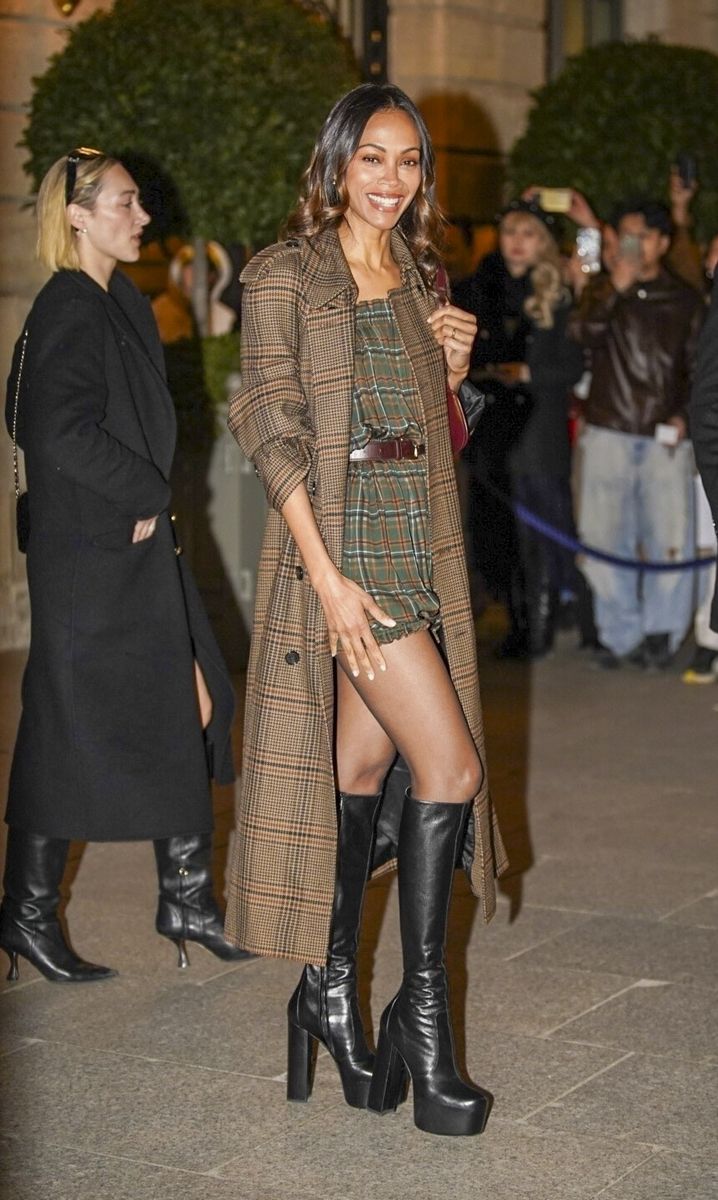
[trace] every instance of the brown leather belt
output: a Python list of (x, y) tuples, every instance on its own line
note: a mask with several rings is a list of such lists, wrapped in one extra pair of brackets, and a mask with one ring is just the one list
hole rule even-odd
[(369, 441), (363, 448), (352, 451), (349, 456), (349, 461), (370, 461), (383, 460), (414, 459), (424, 455), (426, 446), (422, 443), (417, 443), (405, 438)]

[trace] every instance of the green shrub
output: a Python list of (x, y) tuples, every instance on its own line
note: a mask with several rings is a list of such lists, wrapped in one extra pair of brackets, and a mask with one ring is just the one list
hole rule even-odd
[(697, 230), (704, 239), (718, 232), (718, 160), (714, 151), (718, 141), (718, 57), (709, 51), (649, 42), (614, 44), (593, 48), (570, 60), (559, 77), (534, 93), (535, 105), (531, 112), (526, 133), (516, 142), (510, 157), (509, 176), (514, 194), (535, 183), (550, 186), (575, 186), (585, 194), (602, 217), (608, 216), (613, 205), (623, 198), (641, 196), (666, 200), (669, 167), (681, 150), (697, 158), (701, 187), (693, 206)]
[(334, 100), (359, 81), (347, 44), (337, 36), (333, 24), (289, 0), (118, 0), (110, 11), (98, 11), (68, 33), (66, 47), (52, 59), (46, 72), (35, 80), (24, 144), (30, 153), (26, 168), (36, 187), (51, 163), (75, 145), (95, 146), (155, 166), (157, 177), (170, 181), (178, 198), (164, 231), (230, 243), (261, 244), (272, 240), (296, 197), (298, 181), (319, 127)]

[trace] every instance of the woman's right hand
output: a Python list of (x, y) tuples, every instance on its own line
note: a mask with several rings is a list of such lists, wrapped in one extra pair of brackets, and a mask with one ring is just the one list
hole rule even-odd
[(371, 631), (369, 617), (388, 628), (394, 627), (397, 623), (377, 605), (370, 595), (355, 583), (342, 575), (335, 567), (320, 579), (312, 581), (321, 603), (327, 623), (331, 653), (334, 657), (340, 648), (354, 677), (358, 676), (363, 669), (371, 681), (374, 677), (375, 669), (386, 670), (386, 664), (378, 644)]

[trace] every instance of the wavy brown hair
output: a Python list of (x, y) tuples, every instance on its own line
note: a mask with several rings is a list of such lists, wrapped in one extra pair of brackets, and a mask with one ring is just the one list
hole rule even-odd
[(554, 238), (540, 218), (530, 213), (522, 211), (508, 211), (501, 219), (500, 230), (508, 231), (520, 224), (528, 224), (539, 233), (540, 247), (538, 260), (530, 270), (531, 292), (524, 304), (524, 310), (540, 329), (551, 329), (554, 324), (554, 315), (557, 308), (568, 299), (569, 293), (563, 281), (562, 265), (559, 248)]
[(375, 113), (400, 109), (413, 121), (419, 134), (421, 182), (411, 205), (402, 215), (398, 223), (427, 286), (432, 287), (440, 259), (439, 247), (443, 240), (444, 219), (435, 198), (435, 164), (433, 148), (425, 122), (413, 101), (399, 88), (390, 84), (364, 83), (346, 94), (335, 104), (325, 121), (315, 145), (309, 165), (304, 174), (298, 204), (288, 218), (285, 228), (285, 235), (308, 238), (339, 225), (348, 207), (345, 179), (347, 168), (358, 148), (367, 123)]

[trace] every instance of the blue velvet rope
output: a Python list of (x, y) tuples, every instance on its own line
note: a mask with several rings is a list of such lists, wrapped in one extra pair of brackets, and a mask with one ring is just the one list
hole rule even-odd
[(521, 503), (511, 501), (497, 489), (489, 486), (489, 490), (512, 508), (519, 519), (542, 536), (573, 552), (582, 554), (620, 568), (651, 572), (673, 572), (685, 570), (700, 570), (716, 564), (716, 556), (701, 557), (677, 562), (660, 562), (631, 559), (620, 557), (587, 545), (561, 531), (532, 512)]

